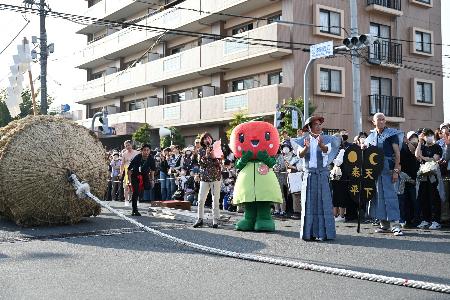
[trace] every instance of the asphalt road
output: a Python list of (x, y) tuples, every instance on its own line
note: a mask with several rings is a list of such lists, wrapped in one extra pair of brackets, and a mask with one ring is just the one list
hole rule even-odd
[[(450, 299), (448, 295), (301, 270), (204, 254), (179, 246), (148, 233), (141, 232), (105, 210), (100, 217), (86, 219), (78, 225), (41, 228), (21, 228), (0, 218), (0, 299), (137, 299), (222, 299)], [(277, 221), (278, 230), (274, 233), (250, 233), (236, 232), (230, 227), (193, 229), (190, 224), (143, 215), (137, 219), (141, 222), (169, 234), (201, 244), (234, 251), (252, 253), (377, 274), (437, 283), (450, 284), (450, 229), (435, 231), (408, 230), (403, 237), (374, 234), (372, 225), (363, 225), (361, 234), (356, 234), (356, 224), (342, 223), (337, 226), (337, 240), (327, 242), (306, 242), (299, 239), (299, 221)], [(113, 203), (117, 207), (122, 208), (120, 203)]]

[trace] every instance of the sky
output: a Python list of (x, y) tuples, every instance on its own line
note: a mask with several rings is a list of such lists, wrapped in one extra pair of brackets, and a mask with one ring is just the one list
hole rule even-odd
[[(76, 97), (76, 88), (86, 79), (86, 71), (75, 69), (71, 59), (86, 43), (85, 36), (75, 34), (81, 25), (60, 19), (49, 18), (47, 20), (47, 29), (48, 41), (55, 44), (55, 52), (49, 56), (48, 71), (48, 94), (55, 99), (53, 107), (68, 103), (72, 109), (83, 109), (85, 106), (73, 104)], [(24, 16), (32, 22), (27, 27), (6, 51), (0, 55), (0, 90), (8, 87), (9, 66), (13, 64), (12, 56), (17, 52), (17, 46), (25, 35), (30, 41), (32, 35), (39, 36), (39, 16), (29, 14)], [(26, 23), (21, 14), (4, 11), (0, 11), (0, 47), (0, 51), (7, 45)], [(60, 0), (47, 0), (47, 2), (54, 11), (85, 15), (87, 8), (87, 2), (83, 0), (64, 1)], [(450, 122), (450, 78), (444, 78), (444, 115), (445, 121)], [(442, 17), (442, 36), (444, 45), (450, 45), (450, 18)], [(450, 67), (450, 46), (443, 46), (443, 54), (447, 54), (449, 57), (443, 57), (443, 65)], [(450, 12), (450, 0), (441, 0), (442, 12)], [(15, 5), (22, 5), (23, 0), (0, 0), (0, 3)], [(33, 77), (36, 78), (39, 74), (39, 63), (34, 63), (32, 69)], [(443, 71), (449, 74), (448, 68)], [(34, 84), (41, 85), (37, 80)]]
[[(55, 43), (55, 52), (49, 56), (48, 63), (48, 95), (54, 98), (54, 103), (50, 108), (64, 104), (69, 104), (72, 109), (83, 109), (84, 105), (75, 105), (74, 102), (76, 95), (74, 88), (86, 79), (86, 71), (80, 70), (75, 68), (71, 60), (74, 54), (86, 44), (85, 36), (74, 33), (82, 26), (65, 20), (48, 17), (46, 20), (46, 26), (48, 39), (48, 43)], [(25, 15), (31, 22), (4, 53), (0, 55), (0, 90), (9, 86), (8, 75), (10, 71), (9, 67), (13, 64), (12, 56), (17, 53), (17, 45), (22, 42), (23, 37), (27, 37), (30, 42), (33, 35), (39, 37), (39, 16), (30, 14)], [(0, 11), (0, 48), (1, 52), (26, 23), (21, 14), (12, 12)], [(60, 12), (64, 12), (76, 14), (84, 14), (87, 9), (87, 2), (83, 0), (64, 1), (60, 0), (46, 0), (52, 10)], [(32, 69), (33, 79), (36, 79), (40, 73), (39, 63), (32, 63)], [(23, 0), (0, 0), (0, 3), (14, 5), (23, 5)], [(25, 76), (24, 87), (29, 85), (28, 76)], [(40, 82), (35, 80), (35, 89), (40, 87)]]

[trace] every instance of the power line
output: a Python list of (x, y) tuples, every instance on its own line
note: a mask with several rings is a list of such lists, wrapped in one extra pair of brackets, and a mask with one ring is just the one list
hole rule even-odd
[[(186, 8), (175, 6), (172, 8), (182, 10), (193, 11), (208, 14), (216, 15), (233, 17), (246, 19), (250, 19), (256, 21), (269, 21), (271, 18), (259, 17), (247, 16), (235, 14), (216, 12), (212, 12), (206, 11), (199, 9), (190, 8)], [(313, 27), (317, 27), (321, 28), (324, 26), (309, 23), (305, 23), (279, 20), (276, 22), (280, 23), (294, 25)], [(403, 39), (390, 38), (390, 40), (412, 43), (416, 43), (416, 41), (409, 40)], [(423, 44), (441, 46), (445, 46), (450, 47), (449, 44), (425, 42)], [(143, 0), (134, 0), (137, 2), (154, 5), (158, 5), (158, 4), (151, 2)], [(349, 35), (348, 31), (345, 27), (339, 26), (330, 26), (330, 28), (338, 28), (342, 29)]]
[[(169, 8), (191, 11), (203, 13), (213, 15), (217, 15), (230, 17), (234, 17), (238, 18), (247, 19), (255, 21), (271, 21), (271, 19), (266, 17), (261, 17), (247, 16), (235, 14), (226, 13), (218, 12), (212, 12), (199, 9), (179, 7), (180, 6), (174, 6)], [(323, 26), (314, 24), (297, 22), (280, 20), (277, 20), (276, 22), (284, 24), (303, 26), (314, 27), (319, 27), (321, 28), (325, 26)], [(142, 4), (159, 5), (156, 3), (150, 2), (143, 0), (134, 0), (137, 2), (144, 3)], [(339, 26), (329, 26), (329, 28), (336, 28), (343, 29), (349, 35), (348, 31), (345, 27)]]
[(0, 50), (0, 55), (4, 53), (15, 40), (22, 32), (30, 23), (30, 22), (28, 19), (27, 22), (22, 28), (14, 37), (7, 45), (1, 52)]
[(425, 67), (431, 67), (436, 68), (449, 69), (450, 71), (450, 66), (445, 65), (441, 64), (438, 65), (434, 64), (427, 63), (416, 61), (405, 59), (403, 58), (402, 60), (407, 62), (416, 64), (423, 65)]
[[(405, 64), (396, 64), (400, 67), (414, 71), (415, 71), (426, 74), (440, 77), (445, 78), (450, 78), (450, 73), (442, 71), (429, 70), (422, 67), (422, 68)], [(367, 56), (358, 52), (359, 53), (355, 56), (363, 60), (370, 66), (374, 64), (371, 64)], [(355, 55), (348, 53), (343, 53), (344, 57), (347, 56), (353, 57)]]
[[(274, 40), (245, 37), (207, 33), (203, 33), (192, 31), (152, 26), (148, 25), (132, 24), (126, 22), (114, 21), (83, 16), (53, 11), (46, 11), (47, 15), (52, 17), (65, 19), (69, 21), (80, 20), (89, 21), (97, 25), (106, 25), (128, 27), (144, 30), (152, 29), (154, 31), (158, 31), (162, 32), (167, 31), (171, 34), (184, 36), (203, 37), (214, 39), (222, 39), (226, 38), (234, 40), (232, 42), (242, 43), (252, 45), (258, 45), (294, 50), (303, 50), (306, 48), (300, 47), (292, 47), (295, 45), (311, 46), (313, 44), (309, 43)], [(41, 12), (37, 9), (29, 8), (4, 4), (0, 4), (0, 10), (7, 10), (21, 13), (28, 12), (35, 14), (39, 14)], [(287, 46), (279, 45), (279, 43), (289, 45)], [(273, 44), (264, 44), (261, 42), (271, 43)], [(272, 43), (278, 43), (275, 45)]]

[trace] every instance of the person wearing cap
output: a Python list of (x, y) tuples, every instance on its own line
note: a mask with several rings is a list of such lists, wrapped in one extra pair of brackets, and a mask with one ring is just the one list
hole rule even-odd
[(400, 152), (401, 175), (406, 174), (410, 179), (403, 181), (403, 193), (398, 194), (400, 214), (401, 219), (399, 223), (404, 224), (403, 227), (408, 226), (417, 226), (420, 222), (420, 204), (417, 197), (416, 182), (417, 174), (420, 165), (415, 155), (415, 152), (419, 141), (417, 133), (413, 131), (409, 131), (406, 135), (406, 139)]
[[(383, 150), (385, 156), (383, 168), (381, 174), (376, 181), (376, 195), (369, 203), (369, 216), (374, 219), (380, 220), (380, 228), (374, 232), (381, 233), (391, 232), (396, 236), (403, 236), (401, 226), (398, 222), (400, 218), (399, 202), (395, 185), (398, 181), (401, 169), (400, 160), (400, 151), (403, 141), (404, 133), (396, 129), (387, 127), (384, 113), (376, 113), (373, 117), (372, 121), (375, 127), (369, 134), (362, 147), (375, 146)], [(391, 229), (391, 221), (395, 223)]]
[(194, 146), (189, 146), (184, 149), (183, 150), (182, 163), (182, 169), (186, 170), (186, 173), (189, 174), (192, 169), (197, 166), (198, 166), (197, 156), (195, 155), (194, 154)]
[[(440, 229), (441, 209), (441, 200), (444, 201), (445, 197), (443, 188), (443, 184), (439, 168), (433, 172), (429, 172), (431, 174), (421, 175), (417, 183), (418, 189), (418, 197), (421, 205), (422, 215), (422, 222), (417, 227), (421, 229)], [(442, 149), (439, 145), (435, 143), (435, 139), (433, 130), (425, 128), (419, 136), (419, 143), (415, 153), (416, 157), (422, 165), (428, 162), (438, 162), (442, 156)]]
[(302, 205), (300, 237), (304, 240), (315, 240), (319, 241), (335, 239), (336, 235), (335, 222), (333, 211), (331, 192), (329, 182), (330, 173), (328, 167), (339, 151), (340, 144), (340, 140), (335, 137), (322, 134), (322, 125), (324, 121), (324, 117), (312, 116), (305, 121), (303, 130), (306, 134), (300, 138), (292, 138), (291, 142), (299, 157), (303, 159), (304, 172), (302, 182), (302, 188), (301, 197)]

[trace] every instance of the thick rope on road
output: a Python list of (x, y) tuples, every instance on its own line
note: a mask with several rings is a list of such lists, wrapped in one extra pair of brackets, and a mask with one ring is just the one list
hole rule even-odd
[(177, 244), (200, 251), (205, 253), (256, 262), (283, 266), (287, 267), (324, 273), (334, 275), (363, 280), (412, 288), (442, 293), (450, 294), (450, 285), (438, 284), (429, 282), (405, 279), (355, 271), (318, 265), (296, 261), (273, 258), (255, 254), (241, 253), (215, 248), (198, 244), (181, 239), (161, 232), (144, 225), (118, 211), (96, 197), (96, 196), (89, 192), (89, 188), (86, 188), (86, 183), (80, 183), (77, 178), (73, 173), (69, 179), (73, 184), (78, 195), (84, 194), (97, 203), (122, 219), (136, 226), (146, 232), (148, 232)]

